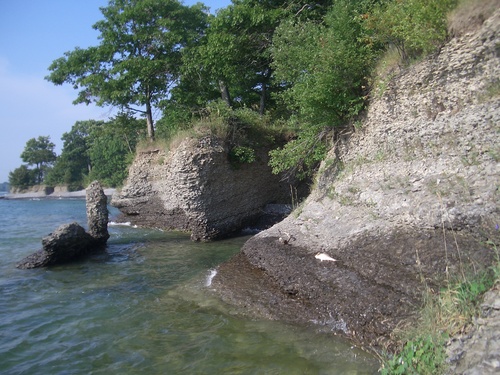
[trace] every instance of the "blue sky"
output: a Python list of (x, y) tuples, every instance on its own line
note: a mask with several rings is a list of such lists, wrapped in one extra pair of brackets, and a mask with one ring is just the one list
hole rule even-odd
[[(52, 61), (62, 56), (64, 52), (72, 50), (76, 47), (84, 48), (98, 44), (97, 33), (91, 26), (102, 17), (99, 8), (107, 6), (108, 0), (0, 0), (0, 182), (8, 181), (8, 174), (23, 163), (19, 156), (28, 140), (40, 136), (49, 136), (56, 145), (56, 151), (59, 155), (62, 145), (61, 137), (64, 132), (69, 131), (74, 123), (79, 120), (98, 119), (106, 120), (110, 114), (110, 109), (83, 105), (72, 105), (77, 93), (70, 85), (56, 86), (43, 79), (49, 73), (47, 69)], [(212, 13), (230, 4), (230, 0), (207, 0), (202, 2), (210, 8)], [(185, 5), (195, 4), (198, 0), (186, 0)]]

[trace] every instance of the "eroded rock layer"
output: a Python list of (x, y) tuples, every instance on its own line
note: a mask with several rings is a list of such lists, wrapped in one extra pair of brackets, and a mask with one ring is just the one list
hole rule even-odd
[(280, 181), (280, 177), (273, 175), (268, 165), (268, 159), (266, 150), (259, 151), (255, 162), (236, 165), (229, 160), (227, 146), (215, 137), (208, 136), (201, 139), (186, 139), (176, 149), (169, 152), (158, 150), (143, 152), (138, 155), (129, 171), (129, 177), (123, 190), (112, 197), (112, 205), (118, 207), (124, 215), (124, 220), (143, 226), (187, 231), (191, 232), (193, 240), (210, 240), (226, 236), (251, 223), (260, 216), (263, 208), (267, 203), (285, 202), (289, 199), (290, 187)]

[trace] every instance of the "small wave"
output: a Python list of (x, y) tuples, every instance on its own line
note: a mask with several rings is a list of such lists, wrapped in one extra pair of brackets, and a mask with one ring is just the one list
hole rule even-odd
[(121, 223), (112, 221), (107, 224), (110, 226), (128, 226), (133, 228), (137, 228), (137, 225), (132, 225), (131, 222), (125, 222)]
[(217, 272), (215, 269), (211, 269), (210, 271), (209, 269), (209, 273), (206, 280), (205, 286), (207, 287), (211, 286), (213, 278), (216, 276)]

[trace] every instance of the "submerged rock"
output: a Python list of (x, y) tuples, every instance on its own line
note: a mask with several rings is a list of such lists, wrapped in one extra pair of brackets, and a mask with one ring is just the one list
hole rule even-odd
[(102, 249), (109, 237), (107, 226), (108, 219), (107, 200), (106, 196), (99, 182), (95, 181), (89, 185), (87, 192), (87, 209), (89, 232), (88, 234), (84, 228), (75, 222), (68, 224), (64, 224), (59, 227), (52, 233), (42, 239), (42, 249), (41, 249), (25, 258), (17, 264), (17, 268), (26, 269), (42, 267), (65, 263), (78, 259), (92, 252)]

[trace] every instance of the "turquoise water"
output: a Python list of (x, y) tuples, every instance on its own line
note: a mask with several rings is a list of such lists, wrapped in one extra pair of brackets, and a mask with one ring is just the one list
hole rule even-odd
[(248, 236), (207, 244), (190, 242), (188, 235), (120, 226), (110, 226), (111, 237), (106, 251), (74, 264), (35, 270), (19, 270), (14, 267), (17, 262), (41, 247), (40, 239), (61, 224), (73, 221), (85, 224), (85, 202), (81, 200), (0, 200), (0, 374), (284, 374), (376, 374), (377, 361), (343, 341), (319, 331), (317, 327), (298, 327), (275, 322), (244, 319), (230, 308), (219, 302), (207, 284), (216, 266), (237, 252)]

